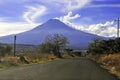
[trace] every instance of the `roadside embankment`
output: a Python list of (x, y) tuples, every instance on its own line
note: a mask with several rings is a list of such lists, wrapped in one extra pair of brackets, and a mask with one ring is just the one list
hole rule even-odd
[(120, 78), (120, 54), (118, 53), (114, 54), (102, 54), (104, 55), (97, 54), (95, 55), (89, 54), (87, 57), (95, 61), (100, 64), (102, 65), (100, 66), (106, 69), (109, 70), (110, 73), (114, 74)]

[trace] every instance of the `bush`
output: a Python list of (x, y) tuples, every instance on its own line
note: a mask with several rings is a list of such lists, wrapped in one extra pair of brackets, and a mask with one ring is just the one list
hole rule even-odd
[(116, 71), (120, 71), (120, 54), (111, 54), (109, 55), (103, 56), (101, 59), (102, 63), (104, 63), (106, 65), (110, 67), (114, 67)]
[(0, 46), (0, 56), (3, 57), (6, 55), (10, 55), (10, 54), (12, 51), (12, 47), (9, 45), (3, 45), (5, 46)]
[(94, 54), (107, 54), (110, 53), (108, 54), (119, 53), (120, 51), (120, 38), (112, 39), (108, 40), (104, 40), (98, 39), (95, 38), (92, 44), (91, 42), (89, 45), (88, 52)]

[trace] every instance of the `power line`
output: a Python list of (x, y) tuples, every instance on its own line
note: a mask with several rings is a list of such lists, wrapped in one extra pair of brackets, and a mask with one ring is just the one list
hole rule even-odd
[(119, 26), (120, 18), (118, 16), (118, 19), (114, 21), (117, 21), (117, 38), (119, 38)]

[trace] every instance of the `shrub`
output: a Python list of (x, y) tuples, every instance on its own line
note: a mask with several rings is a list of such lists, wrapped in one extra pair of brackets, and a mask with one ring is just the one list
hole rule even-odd
[(120, 38), (112, 39), (107, 40), (103, 40), (95, 38), (92, 44), (91, 42), (89, 45), (88, 51), (89, 53), (98, 54), (107, 54), (110, 53), (108, 54), (119, 53), (120, 51)]
[(5, 46), (0, 46), (0, 56), (3, 57), (6, 55), (10, 55), (10, 54), (12, 51), (12, 47), (9, 45), (3, 45)]
[(54, 60), (56, 57), (55, 58), (54, 54), (42, 53), (29, 53), (25, 55), (26, 59), (30, 62), (33, 63), (37, 63), (45, 61)]
[(116, 72), (117, 71), (120, 71), (120, 54), (109, 54), (111, 55), (107, 55), (101, 58), (102, 62), (106, 65), (111, 67), (115, 67)]

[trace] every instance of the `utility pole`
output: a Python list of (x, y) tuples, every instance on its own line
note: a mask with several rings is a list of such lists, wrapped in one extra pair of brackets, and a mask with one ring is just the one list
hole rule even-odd
[(14, 37), (14, 57), (16, 54), (16, 34)]
[(118, 16), (118, 19), (114, 21), (117, 21), (117, 38), (119, 38), (119, 26), (120, 18)]

